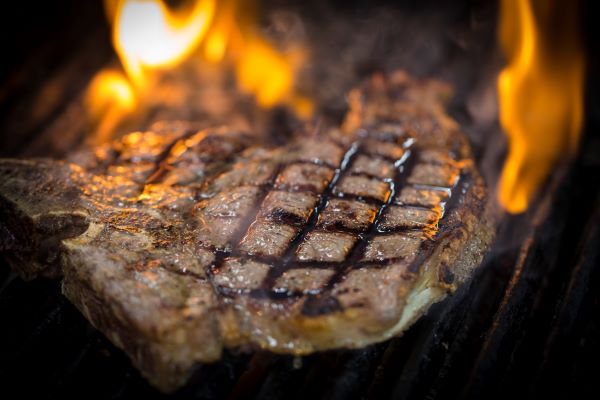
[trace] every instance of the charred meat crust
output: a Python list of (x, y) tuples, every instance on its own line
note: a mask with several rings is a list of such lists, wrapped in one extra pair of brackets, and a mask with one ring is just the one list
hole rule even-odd
[(281, 353), (303, 354), (326, 349), (364, 346), (401, 333), (433, 304), (467, 280), (490, 244), (495, 228), (485, 186), (474, 165), (467, 141), (442, 108), (448, 87), (434, 81), (414, 81), (402, 72), (383, 77), (376, 76), (351, 94), (351, 108), (341, 129), (327, 128), (310, 138), (298, 136), (279, 148), (252, 141), (250, 136), (223, 129), (197, 131), (181, 124), (158, 127), (152, 131), (132, 133), (108, 145), (83, 150), (71, 157), (72, 164), (59, 162), (0, 160), (0, 214), (0, 251), (24, 278), (63, 275), (63, 292), (99, 330), (127, 353), (141, 373), (162, 391), (171, 391), (184, 384), (196, 363), (216, 361), (225, 347), (258, 347)]

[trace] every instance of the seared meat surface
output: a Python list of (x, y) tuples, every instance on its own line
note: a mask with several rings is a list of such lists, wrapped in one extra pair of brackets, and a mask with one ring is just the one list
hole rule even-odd
[(295, 135), (285, 146), (273, 147), (247, 135), (222, 129), (195, 131), (182, 124), (164, 124), (149, 132), (135, 132), (106, 145), (82, 150), (66, 161), (32, 160), (0, 160), (0, 250), (23, 277), (62, 276), (64, 294), (116, 345), (124, 349), (141, 372), (156, 386), (168, 392), (183, 384), (197, 362), (217, 361), (224, 347), (249, 348), (258, 347), (281, 353), (303, 354), (326, 349), (363, 346), (401, 333), (432, 304), (456, 288), (480, 262), (492, 238), (494, 229), (484, 184), (474, 166), (466, 140), (442, 109), (447, 87), (432, 81), (416, 82), (399, 72), (384, 79), (378, 76), (350, 94), (350, 110), (342, 127)]

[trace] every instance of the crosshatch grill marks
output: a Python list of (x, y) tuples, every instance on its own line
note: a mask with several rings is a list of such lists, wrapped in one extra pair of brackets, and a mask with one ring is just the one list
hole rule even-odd
[(397, 186), (402, 184), (407, 175), (411, 173), (414, 158), (410, 149), (402, 154), (401, 158), (397, 160), (395, 164), (396, 170), (394, 178), (388, 181), (390, 188), (390, 192), (385, 202), (379, 209), (375, 217), (368, 230), (364, 233), (359, 234), (358, 240), (350, 251), (346, 258), (327, 282), (322, 293), (313, 295), (308, 297), (303, 306), (302, 312), (306, 315), (318, 315), (341, 309), (339, 301), (329, 293), (338, 282), (342, 281), (350, 269), (358, 265), (358, 263), (363, 257), (366, 247), (371, 239), (378, 233), (378, 226), (382, 216), (389, 204), (391, 204), (397, 190)]
[[(256, 293), (259, 289), (272, 294), (275, 284), (286, 271), (304, 268), (323, 269), (330, 278), (324, 286), (328, 290), (344, 277), (350, 268), (382, 266), (399, 260), (394, 257), (383, 259), (371, 259), (364, 257), (374, 236), (391, 235), (405, 231), (410, 235), (412, 229), (421, 228), (419, 224), (389, 228), (386, 212), (394, 204), (407, 204), (400, 200), (402, 191), (412, 188), (414, 192), (405, 194), (404, 199), (415, 198), (415, 191), (429, 191), (434, 194), (425, 199), (426, 204), (412, 204), (413, 208), (434, 206), (440, 200), (447, 201), (451, 189), (416, 183), (408, 184), (415, 164), (423, 163), (440, 168), (447, 164), (446, 159), (437, 162), (426, 149), (426, 158), (415, 154), (418, 149), (410, 146), (414, 140), (408, 136), (403, 147), (394, 144), (392, 153), (374, 154), (373, 149), (384, 148), (370, 139), (365, 142), (355, 142), (347, 150), (339, 167), (332, 171), (333, 177), (327, 172), (330, 167), (325, 163), (312, 159), (286, 160), (277, 164), (269, 178), (262, 184), (255, 187), (259, 193), (251, 209), (257, 210), (255, 214), (246, 211), (237, 226), (233, 226), (225, 246), (220, 249), (212, 248), (216, 260), (207, 268), (207, 276), (213, 281), (215, 271), (219, 271), (224, 262), (232, 257), (238, 257), (242, 260), (255, 260), (269, 266), (262, 283), (251, 292)], [(375, 216), (364, 221), (358, 220), (356, 227), (323, 223), (328, 205), (336, 202), (351, 202), (374, 210)], [(208, 133), (189, 131), (171, 140), (159, 155), (154, 164), (155, 172), (148, 177), (146, 184), (159, 181), (166, 169), (165, 163), (175, 147), (188, 141), (195, 135), (202, 136), (196, 142), (200, 143)], [(353, 194), (339, 189), (345, 177), (356, 177), (368, 180), (375, 185), (386, 184), (385, 198), (381, 194), (371, 197), (369, 191)], [(253, 245), (238, 239), (253, 234), (266, 240), (282, 240), (281, 245), (286, 247), (279, 253), (256, 253), (257, 243)], [(340, 245), (341, 254), (332, 258), (317, 257), (306, 251), (312, 237), (318, 246), (313, 251), (326, 250), (327, 238), (318, 235), (330, 235), (334, 240), (331, 245)], [(319, 186), (315, 186), (315, 180), (286, 184), (286, 177), (298, 176), (298, 171), (309, 170)], [(389, 166), (391, 162), (389, 154), (403, 155), (393, 165), (394, 176), (390, 178)], [(301, 207), (311, 202), (311, 196), (315, 196), (317, 203), (308, 215)], [(289, 209), (272, 207), (274, 203), (268, 199), (282, 199)], [(231, 288), (219, 288), (230, 295), (236, 291)], [(281, 281), (277, 288), (277, 298), (282, 296)], [(319, 290), (313, 287), (309, 294), (318, 294)], [(268, 232), (276, 232), (276, 236), (269, 239)], [(381, 173), (377, 173), (377, 166), (384, 167)], [(269, 220), (275, 226), (269, 230)], [(324, 189), (318, 182), (327, 183)], [(294, 199), (287, 194), (301, 197)], [(294, 290), (289, 296), (297, 295)]]
[[(426, 183), (410, 182), (416, 166), (448, 167), (454, 184), (458, 181), (458, 164), (455, 171), (445, 162), (432, 161), (427, 148), (421, 149), (412, 137), (406, 137), (403, 145), (395, 145), (392, 153), (388, 152), (383, 156), (373, 153), (373, 149), (382, 148), (369, 139), (367, 148), (360, 139), (348, 147), (338, 168), (329, 175), (330, 166), (315, 159), (283, 160), (276, 166), (275, 171), (264, 184), (255, 187), (261, 192), (252, 208), (257, 211), (246, 216), (244, 223), (235, 229), (226, 247), (216, 251), (215, 261), (208, 269), (207, 274), (217, 292), (226, 297), (245, 295), (256, 298), (284, 299), (305, 296), (303, 311), (306, 315), (315, 315), (338, 307), (337, 300), (328, 293), (354, 269), (381, 268), (394, 263), (409, 263), (413, 270), (426, 258), (429, 244), (437, 232), (434, 226), (429, 234), (423, 230), (425, 225), (439, 223), (454, 186), (438, 187)], [(223, 272), (222, 267), (227, 260), (237, 260), (250, 266), (261, 265), (261, 282), (255, 281), (249, 290), (238, 290), (230, 284), (223, 286), (224, 278), (214, 275)], [(328, 206), (337, 202), (346, 202), (363, 207), (367, 220), (356, 218), (356, 224), (325, 223), (323, 218), (328, 218)], [(373, 198), (370, 192), (350, 194), (338, 189), (346, 177), (358, 177), (386, 186), (385, 195), (377, 194)], [(319, 182), (324, 181), (327, 186), (316, 186), (310, 182), (294, 181), (305, 168)], [(378, 242), (393, 241), (395, 237), (402, 239), (395, 251), (375, 250)], [(319, 285), (304, 282), (303, 277), (309, 270), (320, 271)], [(419, 257), (412, 261), (403, 257), (408, 251), (419, 253)], [(416, 198), (426, 204), (406, 204), (403, 200)], [(393, 164), (393, 177), (389, 177), (387, 162)], [(381, 165), (386, 167), (380, 174), (372, 166)], [(388, 154), (402, 155), (392, 162)], [(368, 217), (369, 208), (373, 210), (374, 217)], [(378, 160), (369, 165), (368, 157)], [(430, 191), (430, 197), (424, 196), (423, 191)], [(428, 158), (421, 157), (422, 151)]]
[[(258, 187), (260, 191), (260, 193), (254, 204), (254, 209), (257, 210), (255, 216), (246, 215), (245, 220), (230, 238), (229, 243), (229, 249), (226, 249), (216, 252), (216, 256), (214, 262), (206, 267), (206, 273), (216, 293), (228, 294), (223, 292), (222, 288), (215, 280), (215, 273), (221, 269), (226, 258), (238, 253), (237, 250), (237, 245), (241, 237), (245, 234), (256, 219), (260, 206), (268, 194), (269, 193), (267, 185)], [(283, 167), (282, 163), (278, 164), (268, 182), (275, 182)]]
[[(84, 212), (93, 223), (89, 232), (62, 241), (59, 251), (66, 295), (89, 319), (117, 345), (121, 345), (144, 375), (166, 391), (181, 385), (195, 364), (216, 361), (224, 348), (262, 349), (279, 353), (307, 354), (336, 348), (364, 346), (400, 334), (433, 303), (440, 300), (468, 278), (489, 246), (494, 227), (484, 185), (476, 169), (466, 139), (451, 122), (447, 123), (438, 95), (427, 94), (429, 87), (420, 84), (400, 98), (381, 101), (380, 78), (366, 83), (376, 85), (376, 91), (357, 89), (356, 101), (365, 105), (353, 110), (361, 127), (347, 125), (311, 135), (293, 134), (273, 147), (234, 131), (215, 129), (210, 141), (189, 151), (172, 169), (169, 161), (160, 163), (169, 167), (168, 178), (151, 182), (137, 199), (135, 194), (141, 177), (161, 162), (148, 164), (144, 147), (138, 147), (141, 165), (136, 184), (120, 174), (114, 180), (95, 174), (94, 167), (28, 160), (18, 163), (3, 160), (7, 172), (21, 174), (18, 181), (0, 185), (0, 197), (14, 200), (26, 219), (9, 207), (7, 216), (17, 227), (43, 226), (33, 219), (40, 203), (53, 219), (56, 206), (61, 213), (61, 223), (72, 215), (81, 221)], [(421, 253), (410, 245), (420, 245), (424, 228), (395, 224), (415, 217), (396, 214), (389, 232), (381, 232), (382, 222), (403, 185), (383, 170), (399, 157), (381, 157), (381, 152), (406, 140), (396, 135), (404, 126), (419, 146), (403, 161), (436, 165), (410, 184), (438, 191), (435, 183), (446, 183), (454, 179), (426, 179), (428, 174), (444, 173), (446, 162), (458, 161), (466, 174), (473, 173), (473, 186), (467, 186), (453, 207), (450, 201), (447, 218), (440, 225), (426, 259), (416, 274), (408, 272), (408, 261)], [(336, 200), (365, 205), (365, 219), (357, 226), (316, 225), (307, 229), (305, 207), (310, 201), (297, 203), (295, 197), (273, 198), (271, 204), (253, 196), (247, 218), (227, 236), (227, 249), (216, 249), (209, 234), (203, 243), (198, 237), (197, 204), (242, 186), (255, 188), (259, 196), (276, 191), (315, 196), (321, 204), (320, 215), (324, 215), (327, 203)], [(377, 201), (368, 188), (350, 199), (346, 190), (324, 196), (325, 189), (308, 174), (304, 185), (278, 186), (270, 180), (277, 164), (317, 163), (333, 176), (353, 140), (362, 141), (344, 174), (338, 171), (337, 184), (350, 175), (361, 176), (369, 181), (392, 180), (383, 184), (386, 195)], [(367, 251), (364, 243), (345, 246), (343, 257), (323, 261), (298, 259), (299, 244), (316, 233), (342, 236), (354, 241), (372, 239), (407, 238), (406, 255), (391, 251), (380, 256), (376, 248), (374, 261), (350, 260)], [(237, 238), (248, 233), (251, 218), (264, 220), (268, 214), (278, 231), (291, 230), (297, 249), (284, 248), (288, 258), (277, 255), (269, 256), (242, 248)], [(53, 186), (43, 193), (31, 184), (32, 173), (43, 173), (50, 167), (50, 175), (36, 178)], [(35, 265), (31, 272), (15, 264), (23, 274), (45, 274), (49, 265)], [(439, 116), (440, 128), (433, 131), (418, 122)], [(264, 290), (267, 275), (279, 267), (281, 275), (273, 279), (269, 290)], [(50, 237), (56, 239), (55, 231), (32, 238), (35, 246)], [(320, 145), (324, 141), (337, 143), (334, 156)], [(435, 192), (420, 197), (431, 198), (426, 211), (437, 207)], [(344, 279), (327, 291), (328, 284), (336, 274)], [(394, 129), (381, 133), (382, 122), (389, 120)], [(293, 153), (295, 145), (309, 141), (313, 144)], [(112, 160), (116, 150), (108, 155), (112, 166), (131, 162)], [(66, 196), (63, 189), (73, 187), (82, 192)], [(394, 79), (393, 85), (410, 86), (410, 81)], [(384, 158), (382, 165), (370, 162), (373, 156)], [(422, 155), (434, 146), (443, 151)], [(427, 212), (421, 214), (423, 224), (430, 222)], [(396, 204), (421, 210), (419, 204)], [(228, 214), (214, 204), (213, 213)], [(362, 145), (373, 138), (371, 151)], [(392, 150), (405, 154), (405, 145)], [(288, 219), (288, 211), (294, 210), (295, 219)], [(329, 163), (321, 160), (320, 154), (329, 156)], [(15, 196), (15, 186), (24, 190)], [(388, 193), (393, 182), (393, 197)], [(152, 153), (153, 163), (159, 153)], [(113, 172), (127, 172), (127, 167)]]
[[(254, 206), (256, 213), (253, 215), (248, 215), (244, 224), (232, 235), (227, 248), (218, 250), (214, 249), (216, 253), (215, 261), (211, 265), (207, 267), (207, 274), (217, 292), (226, 295), (232, 295), (232, 290), (224, 290), (214, 282), (215, 274), (220, 270), (224, 262), (228, 257), (235, 256), (247, 259), (265, 260), (271, 265), (276, 263), (280, 258), (271, 259), (272, 256), (276, 256), (279, 254), (249, 254), (248, 250), (252, 251), (258, 243), (251, 244), (247, 239), (252, 230), (262, 230), (268, 227), (269, 223), (275, 225), (275, 222), (269, 222), (270, 218), (265, 218), (264, 211), (260, 207), (265, 201), (270, 193), (275, 192), (275, 183), (282, 175), (283, 170), (299, 163), (307, 164), (318, 166), (323, 164), (309, 160), (293, 160), (279, 163), (271, 177), (265, 185), (258, 186), (262, 194), (257, 199)], [(283, 230), (294, 228), (279, 221), (277, 221), (279, 228)], [(328, 184), (333, 185), (337, 180), (335, 175)], [(277, 237), (272, 237), (271, 240), (277, 240), (282, 238), (279, 234)], [(255, 232), (259, 234), (269, 233), (269, 230), (261, 232)], [(341, 166), (345, 165), (345, 161), (343, 161)], [(314, 208), (319, 209), (319, 204)], [(292, 237), (289, 241), (293, 243)], [(322, 194), (318, 194), (320, 199)], [(240, 241), (243, 236), (245, 238)]]
[(300, 230), (296, 236), (291, 242), (283, 258), (282, 263), (272, 268), (266, 278), (263, 284), (263, 289), (267, 292), (271, 292), (276, 279), (284, 273), (289, 268), (291, 263), (295, 256), (296, 251), (308, 233), (314, 229), (325, 205), (333, 190), (340, 178), (346, 171), (359, 150), (359, 143), (355, 142), (346, 151), (343, 157), (342, 162), (324, 191), (320, 196), (319, 201), (305, 226)]

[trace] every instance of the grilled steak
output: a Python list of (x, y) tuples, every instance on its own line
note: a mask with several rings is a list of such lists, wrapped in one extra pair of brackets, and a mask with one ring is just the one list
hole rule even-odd
[(80, 151), (67, 161), (35, 160), (0, 160), (0, 250), (22, 277), (62, 276), (64, 294), (116, 345), (125, 350), (137, 367), (156, 387), (169, 392), (184, 383), (195, 363), (216, 361), (224, 348), (262, 348), (281, 353), (305, 354), (326, 349), (363, 346), (398, 335), (425, 311), (464, 281), (481, 261), (495, 231), (483, 182), (474, 165), (466, 139), (442, 109), (448, 88), (435, 81), (414, 82), (401, 72), (385, 77), (377, 76), (349, 94), (350, 110), (342, 126), (294, 136), (285, 146), (273, 147), (250, 136), (221, 129), (195, 131), (182, 124), (164, 124), (149, 132), (135, 132), (107, 145)]

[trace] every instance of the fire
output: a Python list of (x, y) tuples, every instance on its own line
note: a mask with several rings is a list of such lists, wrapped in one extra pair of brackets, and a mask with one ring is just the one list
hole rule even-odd
[(215, 0), (199, 0), (192, 3), (191, 10), (173, 11), (166, 6), (162, 1), (134, 0), (120, 1), (117, 6), (113, 31), (113, 43), (127, 73), (136, 85), (144, 84), (144, 69), (174, 66), (186, 59), (198, 45), (206, 32), (212, 19), (215, 7)]
[(501, 205), (512, 214), (525, 211), (538, 189), (542, 185), (561, 156), (573, 154), (577, 148), (583, 117), (583, 94), (584, 60), (578, 36), (578, 7), (558, 7), (563, 4), (558, 1), (512, 0), (502, 0), (499, 33), (502, 47), (508, 58), (508, 64), (502, 71), (498, 80), (500, 122), (508, 137), (509, 150), (499, 183), (498, 198)]
[(308, 117), (312, 112), (312, 103), (307, 99), (292, 93), (296, 69), (303, 63), (304, 55), (302, 49), (294, 49), (285, 54), (279, 53), (260, 37), (254, 36), (246, 41), (242, 54), (237, 64), (236, 72), (240, 86), (243, 90), (255, 94), (258, 104), (269, 109), (284, 98), (300, 117)]
[(235, 14), (236, 4), (237, 0), (220, 0), (214, 23), (211, 27), (206, 39), (204, 46), (204, 57), (209, 61), (214, 63), (221, 62), (224, 58), (229, 43), (241, 34), (236, 29)]
[(169, 7), (161, 0), (105, 0), (106, 10), (113, 27), (113, 44), (124, 70), (124, 75), (115, 71), (99, 73), (88, 88), (88, 100), (90, 113), (99, 126), (99, 136), (104, 136), (141, 105), (144, 96), (155, 83), (155, 77), (161, 71), (173, 69), (179, 64), (194, 57), (200, 57), (212, 63), (233, 64), (240, 89), (255, 96), (258, 104), (266, 109), (282, 103), (288, 105), (301, 117), (309, 117), (313, 111), (310, 100), (296, 94), (294, 88), (296, 73), (305, 60), (305, 51), (297, 46), (283, 51), (278, 49), (253, 29), (251, 19), (246, 17), (242, 24), (235, 14), (239, 7), (237, 0), (191, 0), (183, 2), (183, 6), (173, 9)]
[(103, 141), (109, 138), (109, 134), (117, 124), (121, 122), (126, 116), (134, 112), (137, 106), (137, 100), (132, 86), (125, 76), (120, 72), (113, 70), (105, 70), (96, 75), (89, 86), (86, 101), (87, 108), (92, 116), (96, 117), (97, 121), (96, 134), (96, 140)]

